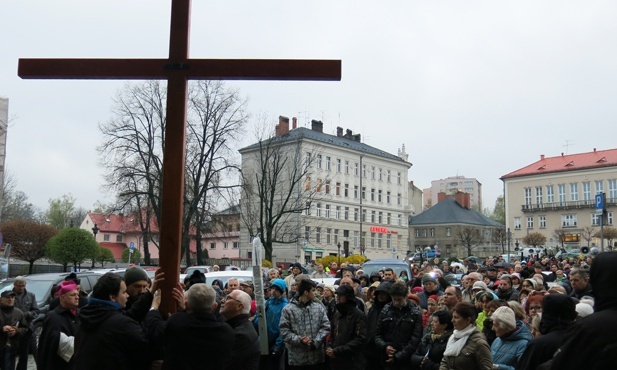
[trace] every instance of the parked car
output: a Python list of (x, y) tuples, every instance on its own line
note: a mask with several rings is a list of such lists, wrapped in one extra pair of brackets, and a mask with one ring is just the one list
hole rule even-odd
[(206, 284), (211, 284), (215, 279), (222, 280), (223, 286), (232, 278), (237, 278), (241, 282), (249, 280), (253, 280), (253, 271), (231, 270), (233, 271), (222, 271), (206, 273), (205, 275), (206, 279)]

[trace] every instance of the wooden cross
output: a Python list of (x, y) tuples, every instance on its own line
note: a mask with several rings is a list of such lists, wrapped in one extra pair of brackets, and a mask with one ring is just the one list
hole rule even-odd
[(163, 167), (162, 215), (160, 222), (160, 265), (165, 273), (165, 280), (162, 285), (163, 297), (161, 308), (163, 312), (175, 312), (175, 305), (170, 293), (179, 280), (185, 159), (187, 100), (187, 83), (189, 79), (225, 80), (326, 80), (337, 81), (341, 80), (341, 60), (254, 60), (222, 59), (188, 59), (191, 0), (172, 0), (169, 55), (169, 59), (19, 59), (18, 74), (23, 79), (164, 79), (168, 80), (167, 113)]

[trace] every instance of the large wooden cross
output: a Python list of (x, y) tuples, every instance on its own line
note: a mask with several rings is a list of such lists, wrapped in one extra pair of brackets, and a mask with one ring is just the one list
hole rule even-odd
[(338, 81), (341, 77), (341, 60), (270, 60), (188, 59), (190, 15), (191, 0), (172, 0), (169, 59), (19, 59), (18, 75), (25, 79), (135, 79), (139, 80), (164, 79), (168, 80), (167, 113), (163, 167), (162, 216), (160, 222), (160, 265), (165, 273), (165, 281), (162, 285), (163, 299), (161, 308), (165, 312), (175, 312), (171, 291), (179, 280), (185, 159), (187, 100), (187, 83), (189, 79), (225, 80), (324, 80)]

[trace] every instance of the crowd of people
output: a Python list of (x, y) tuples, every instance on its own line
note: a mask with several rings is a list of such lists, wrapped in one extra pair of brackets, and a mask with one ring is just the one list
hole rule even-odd
[[(26, 369), (29, 351), (34, 351), (38, 369), (218, 369), (313, 370), (484, 369), (616, 369), (617, 365), (617, 342), (614, 336), (617, 325), (617, 251), (579, 259), (534, 258), (509, 264), (498, 258), (456, 263), (438, 260), (412, 266), (410, 274), (399, 274), (388, 268), (367, 276), (360, 266), (333, 263), (329, 266), (292, 264), (287, 272), (273, 267), (264, 275), (265, 317), (259, 317), (253, 282), (236, 280), (205, 282), (205, 276), (197, 270), (170, 294), (178, 311), (166, 318), (159, 310), (162, 295), (158, 287), (165, 275), (159, 270), (151, 282), (144, 270), (136, 266), (126, 270), (124, 278), (110, 272), (100, 277), (89, 296), (85, 297), (74, 273), (55, 288), (55, 297), (44, 320), (38, 346), (32, 340), (32, 321), (39, 313), (34, 296), (28, 291), (24, 277), (15, 278), (14, 288), (0, 294), (2, 369)], [(259, 320), (265, 320), (268, 354), (262, 355), (259, 339)], [(452, 285), (447, 277), (454, 268), (463, 274), (460, 285)], [(318, 283), (319, 279), (335, 277), (334, 285)]]

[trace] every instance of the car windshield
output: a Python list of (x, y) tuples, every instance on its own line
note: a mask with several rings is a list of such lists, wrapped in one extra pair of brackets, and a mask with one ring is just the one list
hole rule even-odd
[(409, 267), (403, 264), (390, 264), (384, 263), (386, 264), (365, 264), (362, 268), (365, 274), (370, 276), (372, 272), (378, 272), (387, 268), (391, 268), (395, 272), (397, 277), (399, 276), (402, 271), (408, 272)]
[[(27, 282), (26, 289), (29, 292), (34, 293), (38, 304), (41, 305), (50, 291), (53, 284), (53, 280), (30, 280), (26, 278)], [(0, 292), (14, 288), (13, 287), (13, 281), (4, 281), (0, 286)]]

